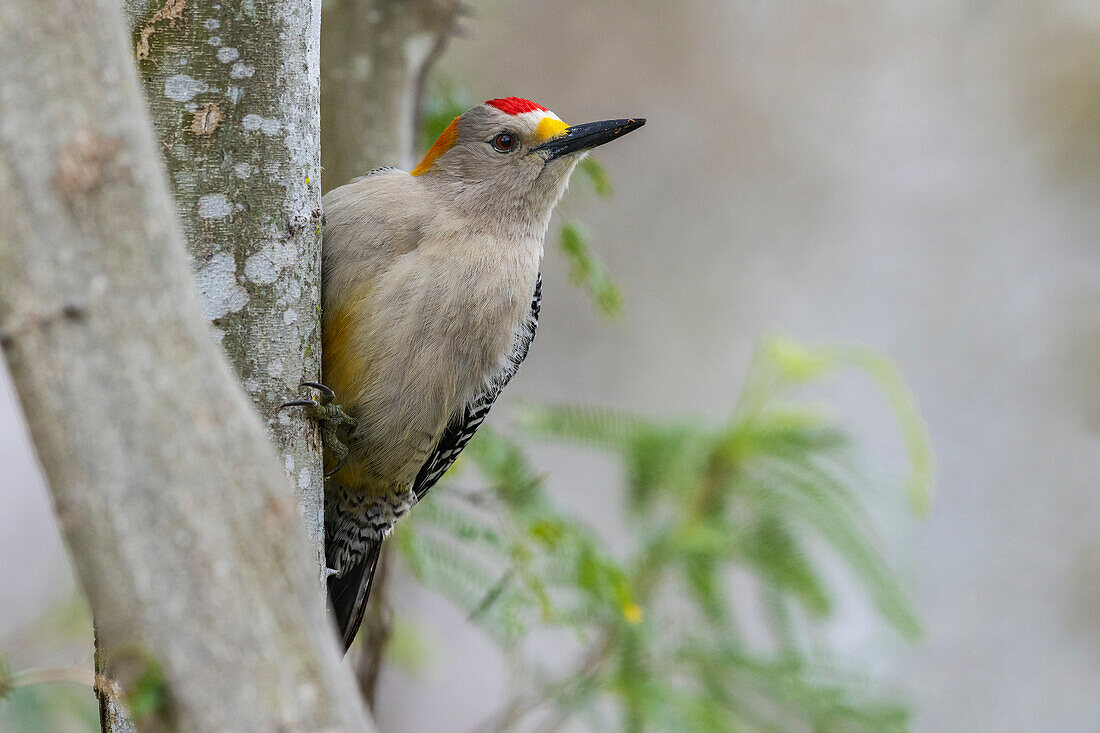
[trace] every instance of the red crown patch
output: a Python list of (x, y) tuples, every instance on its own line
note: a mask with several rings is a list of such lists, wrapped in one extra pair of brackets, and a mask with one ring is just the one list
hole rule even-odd
[(537, 110), (542, 111), (548, 111), (545, 107), (525, 99), (514, 97), (507, 97), (487, 101), (486, 104), (490, 105), (509, 115), (518, 115)]

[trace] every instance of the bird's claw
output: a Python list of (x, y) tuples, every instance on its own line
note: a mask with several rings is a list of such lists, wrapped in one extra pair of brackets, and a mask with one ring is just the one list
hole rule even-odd
[(302, 381), (300, 386), (310, 387), (316, 389), (322, 393), (321, 402), (323, 404), (329, 404), (335, 397), (335, 392), (327, 386), (318, 382)]
[[(348, 450), (345, 444), (343, 444), (337, 437), (335, 441), (338, 446), (342, 448), (343, 454), (338, 457), (336, 465), (331, 470), (324, 474), (324, 478), (329, 478), (339, 471), (346, 464)], [(337, 454), (337, 449), (333, 446), (326, 443), (326, 444), (334, 454)]]
[(320, 406), (318, 402), (313, 400), (294, 400), (281, 404), (279, 410), (289, 407), (299, 406), (308, 407), (316, 407)]
[(357, 427), (357, 421), (346, 413), (339, 404), (334, 404), (335, 392), (322, 383), (302, 381), (301, 386), (313, 388), (321, 392), (318, 400), (304, 399), (288, 401), (280, 406), (280, 410), (290, 407), (307, 407), (307, 414), (317, 422), (323, 444), (328, 449), (336, 460), (335, 466), (325, 474), (326, 479), (341, 469), (346, 463), (349, 451), (348, 446), (339, 438), (342, 432), (345, 436)]

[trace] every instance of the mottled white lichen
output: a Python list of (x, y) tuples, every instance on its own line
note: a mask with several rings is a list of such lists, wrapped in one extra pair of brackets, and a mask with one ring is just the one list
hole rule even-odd
[(187, 169), (180, 169), (171, 176), (177, 187), (182, 188), (190, 188), (198, 184), (198, 179), (194, 171)]
[(259, 130), (265, 134), (272, 135), (279, 133), (282, 128), (280, 121), (272, 118), (265, 118), (257, 114), (248, 114), (242, 120), (242, 127), (247, 131), (255, 131)]
[(230, 47), (223, 47), (218, 49), (216, 56), (219, 62), (224, 63), (229, 63), (238, 59), (240, 54), (236, 48)]
[(276, 240), (267, 243), (258, 251), (248, 257), (245, 263), (244, 272), (246, 279), (258, 284), (268, 284), (275, 283), (285, 268), (296, 266), (296, 253), (293, 245), (290, 241)]
[(303, 292), (301, 279), (296, 277), (287, 278), (283, 281), (284, 295), (291, 300), (296, 300), (302, 297)]
[(249, 301), (248, 293), (238, 284), (236, 277), (236, 265), (234, 259), (227, 253), (222, 252), (214, 255), (196, 274), (195, 280), (206, 315), (210, 321), (243, 309)]
[(170, 99), (177, 102), (185, 102), (191, 100), (195, 95), (211, 90), (206, 83), (185, 74), (179, 74), (169, 77), (165, 82), (164, 94)]
[(198, 214), (200, 218), (207, 219), (218, 219), (227, 217), (231, 214), (232, 208), (225, 194), (221, 193), (212, 193), (200, 196), (198, 200)]
[(230, 76), (235, 79), (251, 78), (254, 74), (254, 68), (242, 62), (238, 61), (233, 66), (230, 72)]
[(190, 161), (194, 158), (192, 149), (187, 145), (180, 143), (172, 145), (169, 149), (171, 157), (179, 161)]

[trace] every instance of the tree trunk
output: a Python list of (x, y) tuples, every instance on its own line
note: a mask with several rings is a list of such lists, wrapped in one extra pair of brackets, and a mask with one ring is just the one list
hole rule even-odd
[(283, 465), (295, 489), (315, 554), (319, 579), (324, 566), (321, 452), (315, 428), (298, 410), (280, 414), (276, 408), (299, 390), (299, 382), (320, 377), (319, 295), (321, 215), (320, 203), (319, 58), (320, 0), (259, 0), (250, 4), (217, 0), (123, 0), (131, 28), (132, 47), (174, 195), (205, 312), (283, 458)]
[[(425, 78), (453, 32), (459, 10), (459, 0), (331, 0), (324, 5), (321, 63), (323, 93), (321, 97), (322, 151), (326, 190), (343, 185), (353, 178), (380, 166), (395, 165), (410, 170), (414, 162)], [(362, 693), (372, 710), (385, 648), (391, 633), (392, 617), (386, 598), (389, 561), (384, 551), (360, 634), (361, 640), (355, 661), (356, 675)]]
[[(169, 730), (370, 730), (370, 723), (345, 668), (317, 587), (315, 554), (312, 563), (280, 461), (201, 315), (175, 215), (128, 52), (117, 0), (4, 0), (0, 5), (0, 58), (0, 316), (0, 338), (74, 565), (96, 617), (101, 652), (125, 691), (139, 685), (162, 702), (142, 727)], [(250, 196), (209, 187), (197, 200), (197, 213), (215, 230), (223, 218), (252, 216)], [(224, 330), (227, 349), (245, 349), (250, 332)], [(253, 273), (283, 270), (281, 254), (255, 263)], [(244, 259), (245, 275), (281, 298), (278, 285), (248, 276), (254, 251)], [(206, 299), (233, 312), (236, 303), (253, 295), (249, 284), (235, 300)], [(256, 223), (278, 250), (271, 216)], [(218, 264), (209, 273), (214, 281), (236, 271)], [(165, 90), (178, 97), (191, 87), (176, 80)], [(282, 123), (292, 130), (290, 119), (265, 118), (258, 129)], [(269, 164), (251, 156), (230, 161), (261, 166)], [(163, 7), (168, 13), (188, 0), (174, 0)], [(207, 185), (195, 166), (195, 187)]]
[[(279, 413), (277, 407), (298, 389), (299, 381), (318, 379), (320, 363), (319, 284), (320, 239), (319, 62), (320, 0), (299, 0), (281, 5), (270, 1), (244, 6), (212, 0), (124, 0), (136, 64), (145, 87), (147, 104), (156, 127), (205, 312), (283, 458), (284, 469), (295, 490), (323, 587), (323, 468), (315, 427), (298, 411)], [(104, 720), (103, 730), (124, 733)]]
[(322, 71), (324, 91), (321, 97), (322, 151), (326, 190), (346, 183), (351, 179), (379, 166), (392, 165), (408, 170), (413, 166), (420, 109), (420, 99), (427, 71), (443, 49), (453, 29), (459, 8), (459, 0), (332, 0), (325, 4), (322, 32)]

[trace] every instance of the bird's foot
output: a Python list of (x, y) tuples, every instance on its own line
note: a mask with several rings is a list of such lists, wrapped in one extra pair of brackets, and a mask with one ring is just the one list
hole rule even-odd
[(336, 460), (335, 467), (325, 475), (329, 477), (341, 469), (346, 461), (349, 451), (348, 447), (340, 438), (341, 432), (345, 435), (357, 427), (357, 421), (346, 413), (339, 404), (334, 403), (335, 394), (332, 389), (318, 382), (302, 382), (301, 386), (316, 389), (320, 394), (318, 399), (305, 399), (289, 401), (280, 406), (280, 410), (290, 407), (302, 407), (306, 409), (306, 413), (317, 422), (323, 443)]

